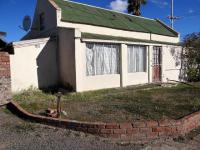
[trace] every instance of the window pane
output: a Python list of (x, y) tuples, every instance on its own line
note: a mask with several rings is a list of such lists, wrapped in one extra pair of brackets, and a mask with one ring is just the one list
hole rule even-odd
[(144, 46), (139, 46), (133, 45), (135, 46), (128, 46), (128, 71), (129, 73), (140, 72), (145, 72), (146, 70), (146, 47)]
[(94, 63), (94, 54), (93, 45), (89, 44), (87, 44), (86, 56), (87, 66), (86, 64), (87, 68), (86, 71), (87, 75), (94, 75), (95, 74), (94, 65), (95, 61)]
[(86, 56), (87, 60), (86, 69), (87, 76), (94, 75), (112, 74), (116, 74), (119, 73), (119, 49), (120, 49), (119, 45), (105, 44), (91, 43), (87, 43), (86, 46)]

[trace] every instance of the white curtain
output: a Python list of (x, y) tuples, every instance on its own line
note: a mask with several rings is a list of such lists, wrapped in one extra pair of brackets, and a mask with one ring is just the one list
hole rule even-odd
[(120, 48), (119, 45), (106, 44), (94, 43), (87, 43), (86, 46), (86, 58), (87, 62), (86, 66), (86, 72), (88, 76), (96, 75), (111, 74), (118, 74), (119, 72), (119, 52)]
[(129, 73), (140, 72), (145, 72), (146, 70), (146, 47), (144, 46), (140, 46), (134, 45), (130, 46), (129, 44), (128, 49), (128, 71)]

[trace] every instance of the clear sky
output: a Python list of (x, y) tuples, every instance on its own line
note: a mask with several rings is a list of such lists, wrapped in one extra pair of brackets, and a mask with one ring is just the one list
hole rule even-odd
[[(19, 28), (22, 23), (23, 17), (26, 15), (33, 17), (34, 11), (36, 4), (36, 0), (0, 0), (0, 31), (4, 31), (8, 33), (5, 40), (9, 42), (13, 41), (17, 41), (27, 33)], [(200, 0), (174, 0), (175, 14), (176, 16), (181, 17), (179, 20), (175, 21), (175, 29), (181, 33), (181, 38), (183, 38), (186, 34), (194, 32), (200, 32)], [(142, 7), (142, 16), (152, 18), (157, 18), (162, 20), (169, 25), (170, 23), (167, 17), (170, 13), (170, 0), (147, 0), (147, 4)], [(126, 12), (127, 2), (123, 0), (75, 0), (73, 1), (84, 3), (109, 9), (114, 9), (120, 11)]]

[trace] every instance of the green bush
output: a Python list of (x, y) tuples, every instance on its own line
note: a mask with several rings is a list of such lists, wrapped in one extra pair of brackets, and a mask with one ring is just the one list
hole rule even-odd
[(184, 51), (183, 55), (185, 71), (187, 77), (186, 79), (191, 82), (196, 82), (200, 81), (200, 32), (198, 33), (193, 33), (186, 36), (183, 43)]

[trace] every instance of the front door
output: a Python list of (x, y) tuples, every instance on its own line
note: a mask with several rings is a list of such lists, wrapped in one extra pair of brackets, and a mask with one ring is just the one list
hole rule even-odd
[(162, 47), (158, 46), (154, 46), (153, 49), (153, 61), (152, 70), (153, 76), (152, 74), (153, 78), (153, 82), (161, 82), (162, 78), (161, 80), (162, 68), (162, 64), (161, 66), (162, 62)]

